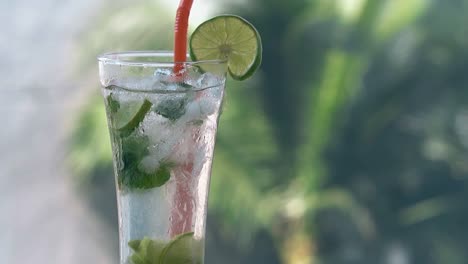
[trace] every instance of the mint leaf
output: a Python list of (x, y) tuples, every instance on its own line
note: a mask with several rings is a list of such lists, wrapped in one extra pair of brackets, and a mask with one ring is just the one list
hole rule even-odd
[[(120, 154), (117, 158), (122, 159), (117, 164), (117, 176), (119, 188), (126, 187), (133, 189), (148, 189), (161, 186), (167, 182), (170, 178), (170, 170), (172, 166), (169, 162), (162, 162), (159, 167), (153, 171), (146, 171), (142, 169), (140, 165), (143, 159), (149, 155), (150, 142), (148, 137), (134, 132), (138, 128), (153, 105), (149, 100), (145, 99), (143, 102), (136, 106), (135, 113), (126, 124), (119, 128), (114, 130), (113, 137), (115, 144), (120, 146)], [(128, 110), (122, 109), (122, 105), (111, 94), (106, 98), (107, 107), (114, 118), (122, 111)]]
[(152, 106), (152, 103), (146, 99), (145, 99), (143, 103), (135, 115), (127, 124), (122, 127), (118, 129), (122, 136), (128, 136), (138, 127), (145, 117), (147, 113), (148, 113)]
[(155, 112), (160, 115), (172, 121), (174, 121), (180, 118), (186, 111), (186, 106), (188, 102), (188, 98), (187, 97), (183, 97), (181, 98), (173, 98), (167, 99), (159, 103), (156, 107)]
[(143, 188), (141, 181), (138, 166), (142, 159), (149, 154), (148, 149), (149, 145), (149, 141), (147, 137), (125, 137), (121, 139), (121, 143), (122, 147), (121, 152), (122, 161), (121, 166), (119, 169), (118, 178), (119, 186), (126, 186), (130, 188)]
[(140, 168), (140, 164), (144, 157), (146, 157), (149, 153), (148, 148), (150, 144), (149, 139), (145, 136), (131, 136), (122, 138), (122, 165), (119, 169), (118, 177), (119, 187), (125, 186), (129, 188), (140, 189), (148, 189), (161, 186), (167, 182), (170, 178), (170, 170), (173, 166), (173, 164), (169, 162), (161, 162), (160, 166), (153, 172), (149, 173)]
[(167, 182), (170, 178), (170, 170), (173, 166), (173, 164), (169, 163), (161, 163), (159, 168), (158, 168), (154, 174), (154, 181), (155, 186), (161, 186)]
[(122, 184), (130, 188), (137, 189), (149, 189), (162, 186), (170, 179), (170, 168), (168, 164), (162, 164), (156, 171), (152, 173), (148, 173), (143, 171), (138, 168), (138, 165), (132, 166), (126, 170), (123, 171), (123, 175), (121, 184)]

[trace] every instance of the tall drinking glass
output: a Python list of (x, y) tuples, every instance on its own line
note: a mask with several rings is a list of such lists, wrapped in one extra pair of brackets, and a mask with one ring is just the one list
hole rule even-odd
[(173, 54), (169, 52), (125, 52), (105, 54), (99, 57), (99, 69), (112, 146), (117, 193), (120, 243), (120, 264), (203, 264), (205, 227), (211, 167), (219, 114), (224, 92), (227, 66), (225, 61), (184, 62), (182, 72), (174, 73), (173, 69), (176, 63), (172, 62)]

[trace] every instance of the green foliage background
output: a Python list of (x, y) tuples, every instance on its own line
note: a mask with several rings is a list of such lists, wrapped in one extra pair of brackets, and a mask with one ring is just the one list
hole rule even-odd
[[(468, 165), (468, 92), (468, 0), (288, 0), (251, 0), (244, 4), (228, 5), (219, 13), (235, 13), (245, 17), (258, 28), (264, 43), (263, 63), (259, 72), (249, 82), (228, 82), (227, 98), (218, 133), (210, 196), (210, 212), (208, 230), (207, 263), (424, 263), (465, 263), (468, 228), (467, 187)], [(131, 6), (120, 6), (103, 14), (83, 39), (80, 74), (96, 74), (94, 55), (107, 50), (170, 49), (172, 37), (169, 13), (153, 2), (141, 1)], [(96, 86), (89, 102), (77, 116), (78, 125), (71, 138), (70, 167), (74, 168), (81, 187), (105, 218), (114, 225), (115, 214), (111, 157), (103, 107)]]

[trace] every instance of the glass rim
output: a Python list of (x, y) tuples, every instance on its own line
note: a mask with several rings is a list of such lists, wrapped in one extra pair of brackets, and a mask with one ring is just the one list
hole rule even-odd
[[(227, 59), (223, 60), (219, 59), (209, 60), (191, 61), (188, 53), (187, 56), (188, 60), (185, 62), (181, 62), (167, 61), (167, 58), (171, 58), (175, 55), (173, 51), (165, 50), (148, 50), (136, 51), (130, 50), (132, 51), (128, 51), (110, 52), (104, 53), (97, 56), (98, 61), (107, 64), (124, 66), (155, 67), (172, 67), (175, 65), (182, 64), (187, 66), (203, 64), (227, 64)], [(147, 58), (155, 59), (149, 61), (139, 60), (139, 58), (143, 59), (144, 58), (149, 59)], [(161, 57), (160, 61), (156, 60)], [(161, 60), (166, 58), (166, 61)]]

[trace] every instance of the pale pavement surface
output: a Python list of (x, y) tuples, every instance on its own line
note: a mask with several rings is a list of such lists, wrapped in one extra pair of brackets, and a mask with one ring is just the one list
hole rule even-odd
[(86, 22), (99, 11), (99, 6), (102, 1), (90, 0), (70, 1), (46, 0), (36, 1), (18, 0), (12, 1), (2, 0), (0, 4), (0, 69), (0, 115), (2, 126), (0, 133), (0, 263), (71, 264), (104, 264), (117, 263), (117, 256), (113, 253), (114, 245), (109, 245), (109, 227), (104, 224), (78, 195), (71, 183), (71, 177), (63, 164), (66, 152), (64, 145), (67, 116), (80, 92), (78, 88), (69, 78), (72, 68), (69, 53), (73, 51), (73, 46)]

